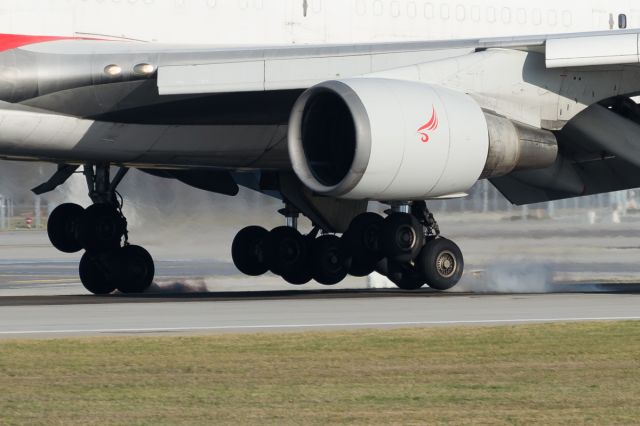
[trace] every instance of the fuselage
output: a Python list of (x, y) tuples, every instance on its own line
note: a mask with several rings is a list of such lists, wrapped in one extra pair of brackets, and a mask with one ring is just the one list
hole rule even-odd
[(4, 0), (0, 9), (0, 33), (66, 36), (85, 36), (119, 38), (150, 42), (229, 45), (336, 43), (351, 43), (406, 40), (435, 40), (561, 33), (618, 29), (620, 16), (625, 15), (627, 28), (640, 27), (640, 6), (633, 0), (479, 0), (472, 2), (460, 0), (181, 0)]

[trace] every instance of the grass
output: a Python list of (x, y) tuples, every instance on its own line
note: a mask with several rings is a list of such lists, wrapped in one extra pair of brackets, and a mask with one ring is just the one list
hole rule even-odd
[(0, 341), (0, 424), (7, 424), (141, 424), (440, 424), (640, 424), (640, 322), (612, 323), (564, 324), (485, 328), (452, 328), (288, 334), (224, 335), (193, 337), (106, 338), (28, 341)]

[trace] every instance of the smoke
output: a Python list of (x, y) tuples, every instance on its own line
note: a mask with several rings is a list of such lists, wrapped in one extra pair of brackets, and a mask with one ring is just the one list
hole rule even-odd
[(154, 282), (150, 288), (146, 292), (146, 294), (190, 294), (207, 293), (211, 292), (207, 283), (208, 279), (204, 278), (199, 279), (192, 279), (180, 281), (168, 280), (162, 280)]
[(553, 265), (545, 263), (534, 263), (523, 261), (512, 261), (504, 263), (489, 265), (484, 271), (468, 274), (457, 287), (452, 291), (459, 292), (482, 293), (501, 293), (518, 294), (529, 293), (550, 293), (556, 291), (554, 284), (554, 280), (555, 270)]

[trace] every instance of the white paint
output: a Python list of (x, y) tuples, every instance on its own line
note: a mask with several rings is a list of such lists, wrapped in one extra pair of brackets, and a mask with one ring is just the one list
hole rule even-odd
[(514, 324), (568, 322), (591, 322), (614, 321), (640, 321), (640, 315), (631, 317), (581, 317), (533, 318), (472, 320), (446, 321), (421, 321), (399, 322), (368, 322), (334, 323), (284, 324), (262, 325), (237, 325), (219, 326), (185, 327), (129, 328), (81, 329), (51, 330), (26, 330), (0, 331), (0, 336), (63, 334), (111, 334), (130, 333), (205, 332), (209, 331), (258, 330), (303, 329), (326, 328), (356, 328), (381, 327), (443, 326), (467, 325)]
[(549, 34), (611, 29), (611, 21), (617, 28), (618, 14), (626, 13), (630, 27), (638, 27), (640, 23), (640, 9), (633, 0), (479, 0), (472, 2), (461, 0), (310, 0), (306, 9), (303, 0), (75, 0), (3, 0), (0, 10), (0, 32), (45, 35), (98, 35), (168, 43), (198, 43), (224, 45), (257, 44), (347, 43), (406, 40), (436, 40), (533, 34)]

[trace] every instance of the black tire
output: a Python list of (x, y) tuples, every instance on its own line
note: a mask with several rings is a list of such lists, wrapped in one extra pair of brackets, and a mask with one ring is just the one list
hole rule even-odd
[(263, 249), (263, 244), (269, 232), (264, 228), (256, 226), (252, 226), (243, 229), (235, 236), (232, 246), (232, 255), (233, 261), (237, 269), (244, 274), (250, 276), (260, 276), (268, 272), (269, 269), (265, 260)]
[(153, 259), (147, 250), (139, 246), (131, 245), (122, 247), (118, 252), (116, 263), (113, 267), (114, 269), (114, 274), (117, 278), (116, 286), (119, 291), (126, 294), (136, 294), (143, 293), (152, 285), (155, 273), (155, 267)]
[(408, 263), (403, 264), (385, 259), (378, 264), (378, 271), (389, 278), (397, 287), (403, 290), (412, 291), (418, 290), (426, 285), (425, 280), (412, 264)]
[(47, 227), (47, 231), (49, 239), (53, 246), (60, 251), (66, 253), (74, 253), (79, 252), (83, 248), (81, 243), (76, 239), (76, 229), (79, 219), (84, 214), (84, 208), (76, 204), (66, 203), (55, 208), (49, 217)]
[(94, 204), (85, 210), (83, 215), (79, 218), (76, 235), (77, 240), (86, 250), (95, 252), (102, 251), (109, 251), (119, 248), (126, 229), (126, 222), (120, 213), (114, 206), (107, 204)]
[(97, 255), (87, 252), (81, 257), (79, 272), (82, 283), (88, 291), (96, 295), (104, 295), (112, 293), (116, 290), (116, 278), (111, 268), (112, 264), (111, 254), (105, 254)]
[(424, 245), (424, 236), (423, 227), (413, 215), (406, 213), (393, 213), (386, 218), (381, 229), (380, 238), (380, 245), (384, 255), (391, 260), (403, 263), (409, 263), (416, 259)]
[(429, 286), (436, 290), (443, 291), (451, 289), (459, 282), (462, 277), (464, 269), (464, 259), (461, 250), (456, 244), (449, 240), (444, 238), (438, 238), (430, 241), (425, 245), (416, 262), (416, 268), (419, 274), (424, 277)]
[(379, 214), (369, 212), (359, 215), (353, 220), (343, 238), (343, 246), (349, 255), (359, 260), (365, 260), (374, 264), (383, 257), (380, 249), (379, 240), (379, 233), (384, 220)]
[(295, 270), (289, 271), (283, 274), (282, 277), (287, 283), (298, 286), (308, 284), (313, 278), (312, 273), (310, 268), (305, 265)]
[(274, 229), (265, 237), (264, 246), (265, 261), (269, 268), (274, 274), (282, 276), (296, 273), (308, 267), (309, 250), (307, 239), (303, 236), (296, 229), (289, 227), (279, 227)]
[(339, 283), (347, 277), (349, 270), (346, 259), (344, 259), (344, 250), (342, 247), (342, 242), (339, 237), (331, 235), (324, 235), (314, 240), (311, 244), (311, 250), (310, 263), (312, 267), (313, 275), (313, 279), (319, 283), (325, 285), (334, 285)]

